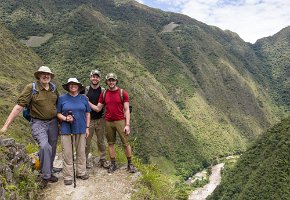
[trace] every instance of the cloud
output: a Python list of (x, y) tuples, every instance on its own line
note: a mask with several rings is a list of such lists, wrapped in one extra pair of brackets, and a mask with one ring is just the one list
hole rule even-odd
[[(227, 29), (239, 34), (241, 38), (248, 42), (254, 43), (257, 39), (275, 34), (283, 28), (290, 25), (290, 0), (156, 0), (159, 4), (163, 4), (163, 9), (173, 11), (182, 13), (207, 24), (216, 26), (222, 29)], [(151, 1), (149, 0), (143, 0), (144, 3)]]

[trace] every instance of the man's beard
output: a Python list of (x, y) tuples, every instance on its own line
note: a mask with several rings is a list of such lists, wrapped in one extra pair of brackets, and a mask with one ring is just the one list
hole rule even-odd
[(109, 85), (110, 90), (111, 89), (115, 89), (116, 88), (116, 84), (112, 86)]
[(90, 83), (95, 86), (99, 85), (99, 81), (98, 83), (92, 83), (94, 82)]

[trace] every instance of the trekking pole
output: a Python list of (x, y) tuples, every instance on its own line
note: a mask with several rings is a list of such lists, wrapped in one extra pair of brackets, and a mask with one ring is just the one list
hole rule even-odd
[[(70, 123), (71, 138), (72, 151), (72, 155), (73, 167), (73, 174), (74, 178), (73, 176), (74, 180), (74, 188), (76, 188), (76, 175), (75, 171), (74, 158), (74, 153), (73, 140), (72, 127), (72, 123)], [(72, 111), (68, 111), (68, 115), (71, 115), (72, 117)]]
[(72, 149), (72, 153), (73, 165), (73, 169), (74, 183), (74, 188), (76, 188), (76, 175), (75, 170), (74, 159), (74, 155), (73, 140), (73, 134), (71, 134), (71, 139)]

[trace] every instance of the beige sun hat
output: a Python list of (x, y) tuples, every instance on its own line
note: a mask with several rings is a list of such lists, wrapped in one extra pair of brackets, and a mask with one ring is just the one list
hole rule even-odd
[(66, 84), (63, 84), (62, 87), (67, 91), (69, 91), (69, 85), (70, 83), (74, 83), (78, 85), (79, 87), (79, 91), (82, 91), (86, 88), (75, 78), (69, 78)]
[(51, 71), (49, 67), (45, 66), (40, 66), (42, 67), (39, 67), (38, 71), (35, 72), (34, 75), (36, 79), (39, 79), (39, 74), (45, 72), (43, 73), (47, 73), (51, 74), (51, 79), (55, 78), (54, 77), (54, 75)]

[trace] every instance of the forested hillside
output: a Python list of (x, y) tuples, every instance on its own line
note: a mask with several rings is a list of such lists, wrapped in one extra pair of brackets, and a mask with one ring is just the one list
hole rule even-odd
[(221, 185), (215, 190), (213, 195), (208, 199), (229, 200), (244, 200), (261, 199), (265, 200), (282, 199), (290, 199), (290, 162), (289, 158), (290, 146), (290, 118), (288, 118), (273, 127), (260, 137), (244, 154), (232, 170), (225, 170)]
[[(259, 50), (258, 46), (252, 45), (241, 40), (237, 34), (207, 25), (183, 15), (165, 12), (144, 6), (134, 1), (108, 0), (64, 0), (60, 1), (42, 0), (26, 0), (22, 1), (6, 0), (0, 2), (1, 22), (20, 40), (30, 40), (32, 35), (41, 37), (51, 35), (45, 42), (41, 42), (32, 48), (56, 74), (56, 82), (63, 83), (70, 77), (76, 77), (84, 83), (88, 83), (88, 77), (90, 70), (97, 68), (105, 74), (109, 72), (116, 72), (119, 78), (119, 86), (128, 90), (133, 107), (132, 120), (132, 136), (134, 153), (146, 162), (150, 161), (160, 165), (172, 166), (170, 173), (176, 173), (186, 176), (206, 166), (217, 157), (244, 151), (249, 143), (280, 118), (288, 108), (285, 103), (277, 104), (272, 97), (282, 98), (283, 93), (275, 93), (276, 85), (269, 89), (264, 85), (272, 85), (277, 82), (270, 82), (274, 66), (264, 65), (268, 55)], [(22, 65), (21, 70), (29, 72), (32, 66)], [(14, 65), (6, 65), (7, 69), (19, 71)], [(283, 63), (289, 63), (290, 56), (283, 56)], [(1, 112), (7, 113), (12, 108), (7, 106)], [(283, 81), (285, 89), (289, 88), (289, 81)], [(14, 79), (9, 76), (8, 83), (12, 85)], [(283, 45), (284, 50), (289, 52), (289, 45)], [(286, 78), (283, 73), (279, 76)]]
[(260, 66), (261, 70), (267, 70), (266, 77), (262, 77), (260, 74), (256, 74), (262, 79), (266, 79), (264, 86), (267, 90), (270, 90), (273, 97), (278, 104), (283, 107), (284, 110), (289, 111), (289, 107), (290, 103), (289, 99), (290, 97), (290, 62), (289, 55), (290, 57), (290, 36), (289, 38), (290, 32), (290, 27), (287, 27), (282, 30), (273, 36), (259, 40), (253, 45), (253, 49), (254, 49), (257, 55), (263, 62), (263, 66)]
[[(0, 23), (0, 64), (0, 102), (1, 128), (4, 123), (13, 106), (16, 104), (16, 98), (24, 87), (24, 85), (33, 80), (33, 73), (42, 62), (40, 58), (30, 49), (20, 42)], [(15, 139), (19, 141), (20, 138), (29, 138), (30, 134), (27, 128), (27, 124), (24, 120), (20, 120), (15, 123), (12, 130), (7, 133), (15, 137)]]
[[(31, 199), (37, 197), (37, 184), (35, 183), (36, 177), (32, 171), (30, 158), (26, 153), (26, 148), (34, 145), (29, 145), (29, 143), (35, 143), (31, 136), (30, 130), (28, 127), (28, 122), (22, 118), (14, 122), (13, 128), (3, 135), (3, 133), (0, 133), (0, 184), (0, 199)], [(16, 102), (16, 98), (23, 88), (23, 84), (33, 81), (32, 76), (35, 69), (42, 63), (40, 58), (31, 50), (21, 43), (0, 23), (0, 94), (0, 122), (2, 127), (9, 113)], [(13, 138), (16, 140), (10, 139), (6, 138)]]

